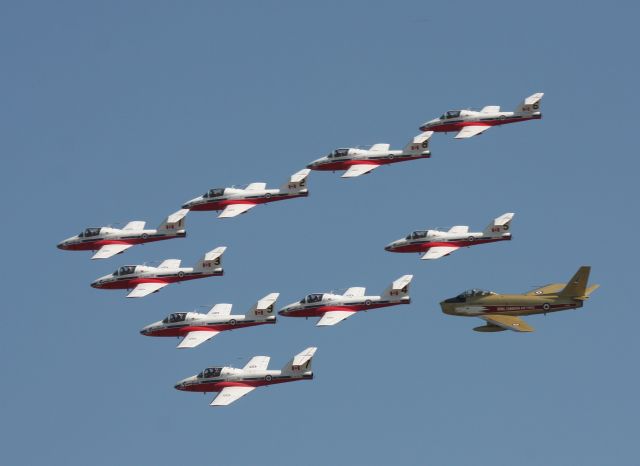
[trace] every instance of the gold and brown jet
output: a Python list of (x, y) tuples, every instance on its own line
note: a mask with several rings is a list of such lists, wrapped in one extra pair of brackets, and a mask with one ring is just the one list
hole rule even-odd
[(544, 314), (583, 307), (584, 302), (599, 285), (588, 286), (590, 266), (582, 266), (575, 274), (567, 284), (563, 283), (550, 284), (523, 294), (499, 294), (489, 291), (474, 289), (466, 291), (456, 297), (444, 300), (440, 304), (443, 312), (450, 315), (478, 317), (486, 321), (485, 325), (474, 328), (477, 332), (495, 332), (509, 330), (520, 332), (531, 332), (535, 329), (518, 317), (537, 314)]

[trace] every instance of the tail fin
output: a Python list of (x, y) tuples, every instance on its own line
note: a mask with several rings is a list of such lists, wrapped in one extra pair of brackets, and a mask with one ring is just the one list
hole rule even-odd
[(590, 273), (591, 266), (581, 266), (575, 274), (558, 295), (561, 297), (579, 299), (587, 299), (589, 296), (599, 285), (592, 285), (587, 290), (587, 285)]
[(288, 182), (284, 184), (281, 188), (282, 190), (292, 192), (299, 192), (305, 190), (307, 186), (307, 178), (311, 170), (309, 169), (303, 169), (291, 175), (291, 176)]
[(282, 368), (282, 372), (297, 373), (301, 373), (308, 372), (312, 370), (312, 359), (317, 349), (316, 347), (309, 347), (304, 350), (300, 353), (296, 355)]
[(251, 309), (246, 315), (253, 318), (264, 319), (268, 317), (273, 315), (274, 307), (275, 303), (279, 297), (279, 293), (271, 293), (258, 301)]
[(403, 151), (405, 153), (415, 155), (419, 154), (424, 155), (430, 155), (429, 146), (429, 138), (433, 135), (433, 131), (422, 132), (420, 135), (414, 137), (405, 147)]
[(531, 113), (540, 112), (541, 104), (541, 100), (544, 94), (545, 93), (535, 93), (522, 101), (516, 109), (516, 112), (521, 113)]
[(177, 231), (185, 229), (185, 220), (186, 214), (190, 211), (187, 209), (182, 209), (175, 212), (170, 215), (158, 226), (158, 230), (171, 231)]
[(515, 214), (513, 213), (506, 213), (494, 219), (484, 230), (483, 234), (487, 236), (503, 236), (510, 228), (510, 224)]
[(413, 278), (413, 275), (403, 275), (403, 276), (394, 281), (384, 292), (383, 297), (390, 298), (394, 300), (404, 300), (404, 298), (409, 299), (409, 286)]
[(215, 271), (222, 271), (222, 256), (227, 248), (223, 246), (214, 249), (206, 253), (203, 257), (195, 266), (195, 270), (211, 273)]

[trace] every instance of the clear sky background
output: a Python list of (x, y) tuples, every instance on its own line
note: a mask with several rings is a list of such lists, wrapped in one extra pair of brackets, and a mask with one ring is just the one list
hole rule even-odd
[[(0, 4), (0, 137), (3, 227), (3, 337), (0, 341), (0, 452), (2, 464), (147, 464), (304, 465), (350, 464), (636, 465), (639, 428), (638, 317), (638, 64), (637, 2), (342, 2), (23, 1)], [(312, 173), (309, 198), (272, 204), (231, 220), (217, 220), (214, 213), (192, 213), (187, 217), (188, 238), (138, 247), (107, 261), (90, 261), (90, 253), (58, 251), (55, 243), (88, 227), (146, 219), (152, 227), (186, 201), (210, 188), (259, 181), (279, 187), (288, 176), (336, 147), (386, 142), (401, 148), (423, 122), (447, 110), (493, 104), (511, 110), (528, 94), (543, 90), (543, 120), (502, 127), (464, 142), (436, 134), (432, 143), (433, 158), (379, 169), (369, 176), (346, 181), (331, 173)], [(279, 318), (279, 324), (223, 334), (194, 350), (176, 351), (177, 340), (141, 337), (138, 329), (173, 312), (226, 301), (242, 313), (267, 292), (281, 292), (280, 307), (313, 292), (362, 285), (375, 295), (405, 272), (415, 274), (410, 305), (358, 315), (334, 328), (316, 328), (312, 320)], [(603, 285), (581, 310), (527, 318), (537, 331), (532, 334), (480, 334), (470, 330), (482, 321), (442, 315), (437, 302), (470, 287), (519, 293), (550, 282), (567, 281), (580, 265), (592, 265), (592, 281)], [(274, 369), (309, 345), (318, 346), (314, 380), (259, 389), (227, 409), (209, 408), (212, 396), (175, 391), (174, 382), (214, 364), (243, 365), (253, 354), (271, 355)], [(172, 286), (144, 299), (126, 300), (125, 292), (93, 290), (88, 283), (120, 266), (179, 257), (191, 265), (206, 251), (226, 244), (225, 276)], [(415, 229), (465, 224), (482, 229), (493, 217), (513, 210), (513, 241), (463, 250), (446, 259), (427, 263), (412, 255), (386, 253), (383, 246)]]

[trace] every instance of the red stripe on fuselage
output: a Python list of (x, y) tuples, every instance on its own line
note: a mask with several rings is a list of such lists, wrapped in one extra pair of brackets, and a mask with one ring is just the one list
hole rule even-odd
[(481, 121), (465, 121), (453, 123), (444, 123), (438, 126), (426, 127), (424, 129), (425, 131), (444, 132), (456, 132), (467, 126), (490, 126), (490, 127), (513, 123), (527, 121), (541, 118), (541, 116), (536, 116), (525, 118), (508, 118), (491, 120)]
[(197, 204), (189, 208), (192, 211), (214, 211), (223, 210), (230, 205), (243, 204), (256, 205), (279, 201), (301, 197), (307, 197), (309, 192), (304, 192), (297, 194), (277, 195), (273, 195), (270, 197), (264, 197), (249, 199), (232, 199), (208, 202), (203, 204)]
[(274, 379), (270, 381), (265, 380), (264, 378), (260, 380), (251, 380), (234, 382), (230, 381), (220, 381), (194, 385), (189, 385), (182, 388), (179, 390), (194, 392), (218, 392), (227, 387), (258, 387), (298, 381), (311, 379), (311, 377), (307, 378), (276, 379), (274, 375)]
[(410, 304), (409, 300), (401, 301), (389, 303), (378, 304), (374, 302), (370, 305), (359, 305), (325, 306), (309, 309), (291, 310), (282, 315), (289, 317), (320, 317), (327, 312), (334, 311), (348, 311), (357, 312), (392, 306), (400, 304)]
[(104, 289), (130, 289), (135, 288), (138, 284), (147, 283), (166, 283), (168, 284), (185, 281), (223, 275), (222, 271), (221, 273), (203, 275), (191, 276), (186, 275), (181, 278), (177, 276), (172, 277), (154, 278), (135, 278), (124, 280), (119, 280), (115, 282), (108, 282), (98, 285), (97, 288)]
[(214, 331), (219, 332), (267, 324), (276, 324), (275, 319), (270, 321), (244, 323), (246, 322), (238, 322), (234, 325), (222, 323), (208, 326), (202, 325), (192, 325), (176, 328), (168, 328), (160, 329), (145, 333), (144, 336), (163, 337), (183, 337), (188, 333), (194, 331)]
[(82, 251), (87, 251), (89, 250), (94, 251), (99, 249), (104, 246), (117, 244), (130, 245), (134, 245), (148, 243), (177, 238), (183, 238), (187, 235), (171, 235), (173, 236), (155, 237), (149, 237), (145, 239), (141, 238), (135, 238), (123, 240), (97, 239), (99, 240), (85, 242), (76, 244), (65, 245), (63, 249), (67, 250)]
[(371, 160), (363, 159), (358, 159), (346, 160), (335, 162), (326, 163), (319, 165), (310, 166), (311, 170), (322, 171), (339, 171), (348, 170), (351, 166), (358, 165), (378, 165), (378, 166), (426, 158), (430, 158), (430, 155), (424, 155), (423, 156), (399, 157)]
[(468, 240), (460, 241), (434, 241), (419, 243), (415, 243), (396, 247), (389, 252), (404, 253), (408, 253), (425, 252), (434, 247), (465, 247), (496, 242), (500, 241), (511, 240), (511, 236), (510, 237), (486, 239), (480, 238), (473, 241)]

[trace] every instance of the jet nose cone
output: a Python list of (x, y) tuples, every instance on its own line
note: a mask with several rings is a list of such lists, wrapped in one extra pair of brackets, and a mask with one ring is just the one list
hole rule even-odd
[(64, 242), (60, 242), (62, 243), (58, 243), (56, 247), (59, 249), (64, 249)]
[(100, 288), (100, 280), (97, 280), (93, 282), (90, 285), (91, 287), (96, 288)]
[(286, 316), (287, 312), (285, 309), (281, 309), (283, 310), (278, 311), (278, 314), (281, 316)]

